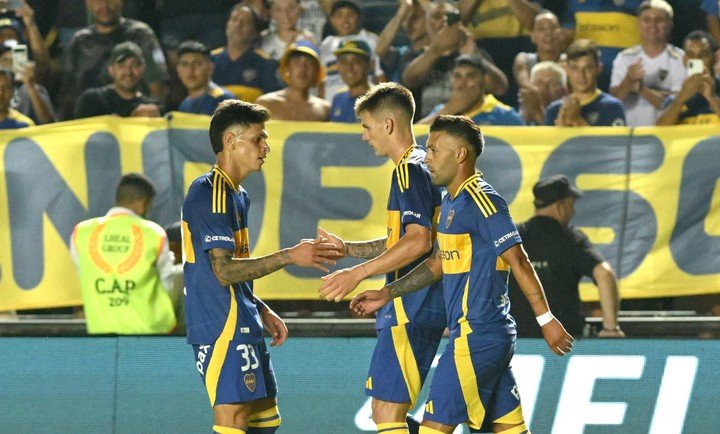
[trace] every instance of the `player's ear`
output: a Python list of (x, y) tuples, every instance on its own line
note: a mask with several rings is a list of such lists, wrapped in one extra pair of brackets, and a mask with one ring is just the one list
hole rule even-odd
[(456, 153), (456, 157), (459, 163), (463, 162), (467, 159), (468, 155), (468, 148), (465, 146), (459, 146), (457, 151)]
[(389, 135), (393, 132), (394, 128), (394, 119), (390, 117), (386, 117), (384, 118), (385, 130), (388, 135)]
[(235, 149), (235, 134), (229, 131), (226, 131), (223, 135), (223, 148), (226, 149)]

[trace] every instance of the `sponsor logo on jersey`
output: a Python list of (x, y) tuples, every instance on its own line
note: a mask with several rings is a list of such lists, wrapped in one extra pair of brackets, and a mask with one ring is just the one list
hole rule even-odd
[(502, 244), (509, 239), (518, 235), (518, 231), (516, 230), (506, 234), (494, 242), (494, 247), (498, 247)]
[(204, 238), (205, 242), (218, 241), (223, 241), (234, 242), (234, 238), (227, 236), (214, 236), (206, 235)]
[(419, 219), (421, 218), (421, 214), (408, 210), (403, 213), (403, 217), (408, 216), (408, 215), (416, 218)]

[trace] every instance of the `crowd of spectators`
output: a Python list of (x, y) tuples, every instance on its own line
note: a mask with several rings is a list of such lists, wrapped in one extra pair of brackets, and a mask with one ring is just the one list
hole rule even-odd
[(396, 80), (412, 90), (418, 103), (416, 122), (429, 122), (438, 114), (467, 114), (479, 124), (504, 125), (610, 126), (615, 125), (641, 126), (686, 123), (720, 123), (720, 49), (720, 14), (717, 1), (611, 0), (460, 0), (456, 1), (385, 0), (384, 16), (364, 16), (369, 3), (351, 0), (211, 0), (196, 3), (179, 0), (24, 0), (13, 10), (7, 1), (0, 0), (0, 118), (0, 128), (16, 128), (106, 114), (125, 116), (158, 116), (173, 110), (209, 115), (220, 101), (231, 97), (268, 104), (279, 120), (357, 122), (351, 104), (374, 83)]

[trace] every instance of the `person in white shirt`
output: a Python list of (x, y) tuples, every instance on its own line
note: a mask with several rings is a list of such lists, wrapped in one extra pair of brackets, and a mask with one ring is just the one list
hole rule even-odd
[(628, 126), (643, 126), (654, 125), (661, 112), (662, 104), (666, 97), (679, 91), (686, 77), (686, 69), (683, 61), (684, 51), (668, 42), (672, 27), (673, 9), (665, 0), (647, 0), (642, 2), (638, 8), (639, 26), (643, 42), (639, 45), (631, 47), (619, 53), (614, 60), (611, 79), (610, 93), (622, 101), (625, 111)]
[(274, 25), (270, 28), (265, 30), (261, 33), (261, 39), (260, 48), (274, 59), (279, 61), (288, 46), (293, 43), (300, 41), (308, 41), (317, 46), (319, 41), (313, 33), (298, 28), (297, 24), (301, 11), (301, 7), (298, 0), (271, 0), (270, 4), (269, 13)]

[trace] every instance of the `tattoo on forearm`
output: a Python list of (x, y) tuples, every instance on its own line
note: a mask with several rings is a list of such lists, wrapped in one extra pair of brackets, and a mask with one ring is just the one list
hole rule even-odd
[(211, 249), (209, 252), (211, 263), (215, 274), (222, 284), (226, 286), (232, 284), (259, 278), (278, 270), (291, 262), (287, 251), (282, 250), (267, 256), (251, 259), (241, 259), (233, 258), (230, 251), (222, 249)]
[(371, 259), (376, 257), (383, 253), (386, 249), (386, 238), (377, 239), (377, 240), (358, 242), (345, 242), (348, 250), (348, 256), (354, 257), (356, 258)]
[(402, 278), (388, 285), (388, 290), (391, 298), (399, 297), (405, 294), (417, 291), (433, 283), (439, 279), (432, 271), (431, 261), (436, 259), (432, 259), (424, 262), (411, 271), (411, 272)]

